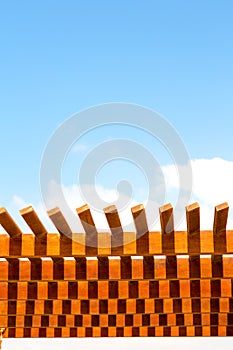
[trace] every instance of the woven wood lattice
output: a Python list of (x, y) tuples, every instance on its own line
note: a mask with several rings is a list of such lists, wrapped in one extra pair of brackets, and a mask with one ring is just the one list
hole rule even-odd
[(168, 204), (160, 208), (161, 232), (149, 232), (144, 207), (140, 205), (131, 209), (135, 225), (135, 232), (123, 232), (117, 209), (113, 206), (103, 209), (109, 225), (109, 232), (98, 233), (88, 205), (76, 209), (83, 226), (85, 233), (73, 233), (60, 210), (56, 208), (47, 213), (60, 233), (48, 233), (31, 206), (19, 211), (33, 233), (23, 233), (4, 207), (0, 209), (0, 223), (7, 233), (0, 233), (0, 328), (6, 328), (4, 337), (50, 337), (167, 336), (233, 336), (233, 231), (226, 229), (229, 208), (226, 202), (215, 207), (214, 219), (212, 231), (200, 231), (200, 209), (198, 203), (186, 207), (187, 231), (174, 231), (173, 208)]

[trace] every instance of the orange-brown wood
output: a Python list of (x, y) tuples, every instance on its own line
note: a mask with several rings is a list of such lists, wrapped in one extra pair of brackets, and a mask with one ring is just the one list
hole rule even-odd
[(19, 281), (27, 281), (31, 279), (31, 263), (29, 259), (27, 258), (20, 258), (19, 261)]
[(10, 238), (10, 242), (9, 251), (10, 255), (19, 255), (21, 254), (22, 244), (22, 232), (18, 226), (5, 208), (0, 208), (0, 223), (7, 233), (9, 234)]
[[(48, 233), (43, 242), (32, 233), (22, 234), (21, 237), (10, 238), (8, 234), (0, 233), (0, 256), (6, 258), (14, 255), (16, 258), (37, 257), (64, 257), (69, 256), (73, 257), (84, 256), (114, 256), (111, 249), (111, 234), (108, 232), (99, 232), (97, 238), (97, 253), (92, 255), (86, 254), (85, 237), (85, 233), (76, 233), (72, 234), (72, 240), (67, 237), (63, 237), (58, 233)], [(175, 244), (174, 253), (170, 252), (164, 253), (167, 256), (176, 254), (179, 255), (197, 255), (197, 253), (188, 253), (187, 242), (187, 231), (176, 231), (174, 234), (174, 238)], [(202, 230), (200, 233), (200, 240), (201, 254), (221, 255), (222, 253), (215, 251), (214, 248), (213, 231)], [(124, 244), (122, 256), (127, 255), (138, 255), (137, 250), (136, 232), (124, 232), (123, 236)], [(161, 232), (149, 232), (149, 236), (150, 248), (149, 253), (143, 253), (142, 256), (156, 255), (163, 254), (161, 245), (162, 237)], [(233, 253), (233, 231), (231, 230), (226, 231), (227, 241), (227, 253)], [(38, 254), (42, 252), (45, 254)]]
[(109, 232), (102, 232), (98, 233), (98, 255), (100, 256), (104, 255), (108, 256), (112, 254), (111, 243), (111, 236)]
[(53, 262), (52, 258), (46, 257), (41, 259), (41, 276), (43, 281), (53, 280)]
[(133, 256), (131, 257), (132, 275), (132, 279), (143, 279), (143, 257), (141, 256)]
[(123, 253), (123, 230), (120, 219), (117, 209), (115, 205), (112, 205), (105, 208), (104, 207), (104, 212), (110, 229), (111, 231), (111, 253), (114, 255), (122, 255)]
[(86, 267), (87, 279), (93, 280), (97, 280), (98, 278), (98, 259), (95, 257), (89, 257), (87, 258)]
[(164, 256), (155, 256), (154, 259), (154, 273), (155, 279), (166, 279), (166, 257)]
[(58, 207), (52, 209), (47, 212), (49, 217), (58, 231), (60, 235), (60, 254), (63, 256), (68, 256), (72, 255), (72, 232), (64, 216)]
[(146, 216), (145, 210), (144, 206), (141, 204), (131, 208), (131, 210), (133, 217), (136, 230), (136, 237), (137, 253), (138, 255), (147, 254), (149, 253), (149, 231)]
[(177, 256), (177, 278), (179, 279), (190, 278), (189, 260), (189, 256), (185, 255), (181, 256)]
[(34, 242), (35, 248), (35, 255), (39, 255), (44, 256), (47, 254), (47, 235), (48, 233), (46, 229), (40, 220), (37, 214), (34, 210), (32, 206), (30, 206), (20, 210), (20, 213), (23, 218), (30, 228), (34, 234), (35, 236), (35, 244)]
[(30, 228), (35, 235), (35, 236), (39, 237), (46, 236), (48, 232), (40, 220), (37, 214), (34, 210), (32, 206), (30, 206), (20, 210), (20, 213), (23, 218)]
[(169, 203), (159, 208), (162, 238), (162, 252), (165, 254), (172, 254), (175, 252), (174, 231), (174, 226), (173, 209), (172, 205)]
[(135, 255), (137, 254), (136, 239), (136, 233), (132, 232), (125, 232), (124, 235), (124, 254), (127, 255)]
[(109, 279), (117, 280), (121, 279), (121, 261), (120, 257), (110, 257), (112, 256), (108, 257), (109, 261)]
[(85, 243), (86, 247), (86, 255), (89, 256), (96, 256), (98, 252), (97, 245), (98, 247), (98, 234), (90, 209), (88, 205), (85, 205), (81, 207), (76, 209), (77, 212), (83, 227), (86, 234), (86, 239)]
[[(160, 208), (161, 232), (148, 232), (145, 210), (142, 205), (132, 208), (136, 232), (123, 232), (118, 213), (115, 207), (109, 207), (104, 210), (111, 232), (97, 233), (89, 208), (85, 206), (77, 209), (80, 219), (85, 218), (84, 228), (86, 234), (72, 233), (64, 217), (58, 208), (49, 213), (56, 227), (60, 227), (60, 233), (47, 233), (31, 206), (20, 211), (22, 216), (32, 230), (31, 234), (23, 234), (5, 209), (0, 214), (0, 222), (4, 223), (7, 233), (0, 234), (0, 324), (7, 325), (6, 337), (46, 337), (159, 336), (233, 336), (233, 287), (232, 258), (233, 246), (232, 231), (226, 229), (228, 205), (224, 203), (216, 207), (213, 230), (200, 231), (200, 209), (198, 203), (186, 207), (187, 231), (174, 231), (173, 210), (170, 204)], [(119, 256), (114, 255), (111, 238), (117, 229), (123, 241)], [(88, 250), (87, 244), (91, 234), (96, 244)], [(139, 243), (141, 235), (145, 230), (148, 234), (144, 242)], [(9, 231), (12, 224), (14, 233)]]
[(65, 257), (64, 260), (64, 280), (69, 280), (73, 281), (76, 280), (76, 260), (72, 257)]
[(186, 218), (187, 224), (188, 244), (188, 252), (190, 253), (199, 254), (200, 252), (200, 209), (199, 204), (195, 202), (195, 203), (192, 204), (186, 207)]
[(226, 252), (226, 228), (229, 209), (228, 203), (224, 203), (219, 205), (215, 207), (214, 220), (213, 228), (214, 246), (214, 252), (222, 254)]
[(7, 260), (4, 258), (0, 258), (0, 281), (7, 281), (8, 279), (9, 264)]
[(0, 208), (0, 223), (2, 226), (10, 236), (11, 238), (20, 237), (22, 234), (22, 232), (18, 226), (12, 218), (8, 212), (5, 208)]

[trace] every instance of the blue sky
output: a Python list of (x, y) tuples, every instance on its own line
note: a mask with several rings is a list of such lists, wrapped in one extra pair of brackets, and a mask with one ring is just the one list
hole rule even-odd
[[(68, 118), (81, 110), (97, 104), (113, 102), (128, 102), (146, 106), (157, 111), (171, 123), (178, 132), (186, 147), (195, 167), (195, 188), (193, 198), (203, 205), (206, 216), (210, 216), (219, 201), (232, 201), (233, 149), (232, 127), (233, 113), (232, 93), (233, 89), (233, 27), (232, 22), (233, 2), (229, 0), (194, 0), (98, 1), (53, 1), (6, 1), (0, 2), (0, 136), (1, 163), (0, 180), (0, 191), (1, 205), (7, 207), (14, 215), (22, 205), (32, 204), (39, 208), (41, 199), (39, 181), (40, 165), (44, 150), (55, 129)], [(86, 134), (68, 155), (64, 163), (63, 180), (69, 197), (73, 184), (77, 185), (77, 173), (89, 150), (106, 140), (123, 136), (142, 144), (155, 153), (159, 164), (169, 170), (170, 157), (158, 141), (135, 129), (109, 127)], [(135, 187), (146, 184), (142, 174), (128, 163), (124, 169), (124, 164), (115, 162), (102, 169), (97, 178), (97, 183), (104, 189), (110, 190), (122, 176), (134, 180)], [(172, 185), (170, 198), (173, 199)]]
[(233, 5), (231, 1), (119, 1), (115, 2), (101, 1), (49, 1), (36, 2), (24, 1), (2, 1), (0, 7), (1, 63), (0, 67), (1, 157), (4, 169), (1, 173), (1, 198), (7, 204), (13, 194), (18, 193), (29, 200), (37, 194), (38, 200), (38, 176), (41, 157), (45, 146), (54, 129), (68, 117), (82, 109), (96, 104), (115, 101), (131, 102), (144, 105), (154, 109), (164, 116), (175, 126), (182, 138), (192, 158), (209, 158), (218, 156), (231, 161), (232, 137), (231, 138), (233, 66), (232, 27), (232, 11)]

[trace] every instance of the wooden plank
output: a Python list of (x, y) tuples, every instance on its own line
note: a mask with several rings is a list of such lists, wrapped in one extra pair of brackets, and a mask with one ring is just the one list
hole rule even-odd
[(49, 233), (47, 236), (47, 252), (46, 256), (50, 257), (51, 256), (59, 256), (60, 254), (60, 246), (61, 246), (60, 242), (60, 238), (61, 238), (59, 233)]
[(111, 255), (111, 236), (109, 232), (99, 232), (98, 235), (98, 256), (102, 256), (103, 255), (107, 256)]
[(124, 255), (137, 255), (136, 248), (136, 233), (134, 232), (124, 232)]
[(108, 257), (109, 261), (109, 279), (117, 280), (121, 279), (121, 260), (119, 256), (110, 256)]
[(187, 232), (185, 231), (176, 231), (175, 230), (174, 235), (175, 253), (179, 255), (180, 254), (188, 254), (188, 243)]
[(137, 253), (138, 255), (149, 254), (149, 231), (146, 216), (145, 210), (144, 206), (141, 204), (131, 208), (131, 210), (133, 217), (136, 230), (136, 235), (137, 243), (136, 241), (137, 247)]
[(177, 258), (177, 278), (180, 279), (187, 278), (187, 280), (190, 276), (189, 263), (189, 256), (185, 255), (181, 256), (182, 255), (178, 255)]
[(111, 254), (114, 255), (122, 255), (123, 253), (123, 230), (119, 216), (117, 209), (115, 205), (112, 205), (105, 208), (104, 207), (104, 212), (112, 235), (111, 238)]
[(233, 230), (226, 230), (226, 234), (227, 248), (227, 253), (233, 253)]
[(164, 256), (154, 256), (154, 278), (157, 280), (162, 279), (166, 279), (166, 257)]
[(201, 277), (204, 278), (211, 278), (212, 276), (212, 264), (211, 266), (212, 261), (211, 259), (211, 255), (207, 255), (205, 254), (200, 256), (200, 269)]
[(86, 255), (89, 256), (96, 256), (98, 252), (98, 233), (96, 229), (95, 225), (90, 209), (88, 205), (84, 205), (84, 206), (77, 208), (76, 210), (86, 234), (86, 240), (85, 244), (86, 248)]
[(3, 208), (0, 208), (0, 223), (7, 233), (9, 234), (10, 238), (10, 242), (9, 251), (10, 255), (21, 255), (22, 245), (22, 232), (18, 226), (5, 208), (1, 207)]
[(186, 207), (186, 218), (187, 224), (188, 244), (188, 252), (191, 254), (200, 254), (200, 209), (199, 204), (196, 202)]
[(19, 281), (27, 281), (31, 279), (31, 263), (29, 259), (27, 258), (20, 258), (19, 261)]
[(155, 255), (162, 254), (162, 237), (161, 232), (157, 231), (150, 231), (149, 234), (149, 255)]
[[(115, 279), (119, 276), (124, 279), (135, 279), (136, 273), (143, 274), (141, 278), (146, 280), (155, 279), (183, 279), (187, 278), (194, 279), (211, 278), (213, 279), (225, 277), (233, 279), (233, 272), (231, 271), (232, 261), (232, 255), (209, 255), (205, 254), (197, 256), (193, 255), (189, 257), (187, 262), (187, 255), (162, 255), (147, 257), (149, 256), (124, 256), (120, 257), (114, 256), (84, 257), (80, 258), (66, 257), (65, 258), (59, 257), (44, 257), (40, 258), (34, 257), (29, 259), (31, 261), (23, 264), (19, 261), (28, 261), (29, 258), (1, 258), (0, 263), (0, 272), (3, 268), (0, 278), (1, 281), (20, 281), (21, 277), (20, 266), (26, 265), (28, 270), (23, 279), (27, 281), (60, 280), (84, 280), (92, 278), (104, 280)], [(124, 266), (120, 273), (114, 266)], [(8, 273), (4, 272), (8, 268)]]
[(68, 224), (64, 216), (61, 211), (58, 207), (55, 207), (47, 212), (49, 217), (57, 229), (61, 236), (66, 236), (70, 238), (72, 238), (72, 233), (71, 229)]
[(47, 212), (49, 217), (57, 229), (60, 235), (60, 254), (63, 256), (68, 256), (72, 255), (72, 232), (64, 216), (58, 207), (57, 207), (53, 209), (52, 209)]
[(7, 259), (8, 263), (8, 277), (9, 281), (18, 281), (19, 279), (19, 259), (10, 257), (10, 258)]
[(214, 220), (213, 229), (214, 249), (215, 253), (219, 253), (222, 254), (226, 253), (226, 228), (228, 216), (229, 208), (228, 203), (225, 202), (215, 207)]
[[(0, 299), (1, 303), (5, 301), (36, 300), (64, 300), (75, 300), (98, 299), (98, 295), (103, 294), (102, 287), (104, 281), (104, 286), (108, 285), (109, 295), (107, 299), (120, 299), (129, 298), (125, 294), (122, 289), (120, 295), (120, 287), (130, 292), (130, 284), (138, 285), (140, 281), (144, 281), (147, 286), (148, 290), (144, 292), (151, 298), (158, 298), (160, 287), (163, 286), (163, 282), (166, 281), (167, 291), (163, 298), (200, 298), (204, 297), (211, 298), (232, 298), (231, 282), (231, 278), (217, 279), (208, 278), (194, 279), (180, 279), (166, 278), (166, 268), (164, 261), (156, 259), (155, 264), (155, 279), (146, 280), (142, 278), (143, 274), (141, 263), (139, 271), (133, 270), (133, 278), (129, 279), (124, 278), (116, 280), (103, 280), (98, 279), (97, 260), (92, 265), (88, 262), (88, 267), (87, 276), (88, 280), (82, 281), (72, 280), (73, 276), (70, 276), (71, 279), (66, 280), (49, 280), (19, 281), (11, 280), (9, 283), (0, 281), (1, 290), (0, 293)], [(201, 287), (201, 283), (211, 286), (211, 291), (209, 287), (208, 295)], [(71, 283), (75, 283), (76, 291), (70, 289)], [(130, 298), (138, 299), (138, 294), (131, 294)], [(93, 290), (92, 285), (95, 289), (95, 297), (91, 294)], [(133, 260), (133, 264), (137, 265), (138, 261)], [(172, 284), (176, 291), (172, 290)]]
[(40, 220), (37, 214), (33, 208), (34, 207), (30, 206), (20, 210), (20, 213), (23, 218), (30, 228), (35, 235), (35, 236), (40, 237), (47, 235), (47, 231), (46, 229)]
[(98, 278), (98, 261), (97, 257), (87, 257), (86, 260), (86, 268), (87, 278), (88, 280), (91, 279), (97, 280)]
[(22, 328), (8, 327), (5, 331), (3, 338), (75, 338), (73, 337), (81, 338), (86, 337), (90, 338), (103, 337), (149, 337), (188, 336), (186, 337), (203, 336), (207, 337), (212, 336), (232, 336), (232, 326), (226, 325), (226, 316), (223, 316), (223, 320), (220, 325), (203, 325), (203, 323), (193, 326), (194, 318), (192, 315), (184, 315), (189, 317), (184, 317), (184, 325), (180, 326), (173, 325), (176, 315), (169, 315), (167, 318), (170, 325), (161, 326), (160, 324), (158, 315), (154, 315), (153, 320), (155, 321), (149, 326), (142, 326), (141, 323), (142, 316), (137, 314), (133, 326), (122, 326), (123, 322), (123, 315), (118, 315), (116, 325), (117, 326), (106, 326), (106, 322), (102, 321), (106, 319), (106, 315), (101, 315), (100, 320), (102, 326), (89, 326), (92, 317), (84, 317), (85, 325), (84, 327), (60, 327), (55, 325), (51, 328), (47, 326), (45, 327), (41, 326), (41, 320), (37, 320), (40, 326), (30, 328), (30, 327)]
[(163, 254), (172, 254), (175, 252), (174, 235), (174, 226), (173, 209), (172, 205), (169, 203), (159, 208), (160, 216), (161, 227), (162, 241), (162, 250)]
[(32, 231), (34, 233), (35, 237), (34, 247), (35, 251), (35, 255), (38, 255), (45, 256), (47, 252), (47, 235), (48, 233), (46, 229), (40, 220), (37, 214), (34, 210), (32, 206), (28, 206), (30, 207), (23, 208), (20, 212), (21, 215)]
[(53, 263), (53, 279), (56, 280), (64, 280), (64, 259), (66, 258), (58, 257), (54, 257), (53, 259), (52, 257)]
[(85, 233), (73, 233), (72, 240), (72, 256), (85, 256)]
[[(61, 239), (59, 233), (48, 233), (47, 238), (47, 243), (42, 250), (37, 250), (40, 248), (35, 244), (36, 238), (33, 234), (24, 234), (20, 237), (11, 239), (9, 235), (0, 233), (0, 257), (4, 258), (13, 257), (17, 258), (44, 257), (74, 257), (97, 256), (117, 256), (111, 252), (111, 234), (107, 232), (98, 233), (98, 250), (97, 254), (86, 254), (85, 237), (85, 233), (79, 233), (73, 234), (74, 239), (70, 242), (67, 238), (67, 242)], [(150, 250), (148, 254), (141, 254), (145, 256), (162, 255), (175, 255), (171, 251), (166, 253), (162, 251), (162, 237), (161, 232), (149, 232), (150, 246)], [(206, 254), (219, 255), (222, 253), (214, 252), (213, 231), (200, 230), (201, 241), (201, 250), (200, 254)], [(187, 231), (174, 231), (175, 250), (175, 254), (180, 255), (199, 255), (196, 253), (188, 253), (186, 240), (187, 236)], [(124, 240), (123, 253), (119, 256), (138, 255), (136, 248), (136, 232), (124, 232), (123, 239)], [(231, 242), (233, 234), (233, 230), (226, 231), (227, 239), (227, 253), (233, 253), (233, 245)], [(12, 250), (13, 242), (16, 250)], [(62, 244), (63, 248), (63, 253), (60, 248)], [(44, 251), (44, 254), (38, 254)], [(11, 244), (11, 252), (9, 247)], [(69, 250), (72, 253), (68, 254)]]
[(76, 280), (76, 260), (72, 257), (68, 257), (64, 258), (64, 280)]
[(30, 256), (35, 256), (35, 240), (36, 238), (34, 234), (32, 233), (28, 233), (26, 234), (22, 234), (22, 243), (21, 256), (22, 258), (26, 258)]
[(231, 254), (227, 254), (229, 255), (224, 255), (223, 258), (223, 274), (225, 278), (232, 278), (233, 270), (233, 255)]
[(41, 272), (42, 277), (41, 275), (43, 281), (52, 280), (53, 280), (53, 263), (54, 265), (52, 258), (48, 257), (42, 257), (41, 260), (41, 267), (42, 265)]
[(201, 254), (215, 254), (214, 252), (213, 235), (213, 231), (211, 230), (201, 230), (200, 233), (200, 246)]
[(0, 223), (10, 236), (11, 238), (20, 237), (22, 234), (22, 232), (18, 226), (5, 208), (1, 207), (3, 208), (0, 208)]
[[(144, 298), (144, 301), (137, 298), (132, 298), (133, 293), (139, 295), (140, 291), (138, 287), (143, 281), (136, 282), (132, 281), (127, 285), (124, 280), (120, 282), (118, 291), (119, 295), (119, 299), (105, 299), (108, 294), (108, 285), (103, 281), (99, 282), (103, 285), (99, 289), (100, 299), (88, 297), (88, 291), (86, 291), (86, 298), (81, 298), (78, 300), (66, 298), (66, 292), (60, 288), (58, 282), (58, 294), (61, 299), (57, 300), (20, 300), (0, 301), (0, 320), (4, 320), (10, 325), (12, 318), (17, 318), (22, 320), (23, 326), (26, 318), (33, 316), (35, 321), (32, 327), (36, 327), (36, 323), (42, 316), (49, 316), (52, 321), (50, 327), (54, 326), (54, 318), (63, 316), (63, 325), (68, 327), (75, 324), (75, 318), (80, 317), (79, 326), (89, 326), (93, 315), (98, 315), (100, 319), (104, 313), (105, 322), (101, 322), (108, 326), (108, 315), (115, 314), (115, 316), (129, 314), (133, 315), (131, 323), (138, 315), (145, 315), (150, 316), (150, 322), (151, 326), (156, 324), (155, 318), (151, 315), (156, 315), (163, 318), (165, 314), (179, 314), (183, 314), (183, 318), (188, 317), (189, 321), (185, 323), (191, 325), (193, 321), (191, 317), (195, 314), (199, 314), (200, 319), (204, 319), (206, 325), (211, 324), (207, 316), (214, 313), (219, 316), (229, 315), (233, 317), (232, 309), (229, 303), (231, 299), (227, 297), (218, 299), (209, 297), (210, 293), (210, 285), (204, 285), (206, 281), (202, 281), (201, 290), (202, 298), (170, 298), (168, 292), (169, 284), (166, 280), (161, 282), (161, 289), (159, 293), (160, 298)], [(170, 287), (174, 292), (179, 293), (179, 289), (174, 291), (174, 287), (170, 282)], [(122, 320), (122, 326), (126, 325), (124, 317)], [(26, 321), (25, 327), (31, 327)], [(224, 322), (229, 323), (226, 318)], [(20, 327), (19, 322), (16, 327)], [(86, 317), (85, 322), (82, 318)], [(7, 313), (10, 309), (10, 315)], [(167, 319), (166, 324), (169, 325)], [(222, 323), (224, 319), (222, 316)]]
[(4, 257), (9, 256), (10, 240), (10, 236), (6, 233), (0, 233), (0, 257)]
[(5, 258), (0, 258), (0, 281), (8, 280), (9, 263), (8, 262)]
[(138, 279), (143, 279), (143, 256), (133, 256), (131, 257), (131, 261), (132, 275), (131, 273), (132, 279), (140, 280)]

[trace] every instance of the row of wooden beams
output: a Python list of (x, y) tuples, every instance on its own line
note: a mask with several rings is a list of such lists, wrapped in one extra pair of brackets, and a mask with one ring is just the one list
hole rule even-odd
[[(32, 234), (23, 234), (18, 237), (11, 237), (6, 233), (0, 233), (0, 257), (51, 257), (55, 257), (110, 256), (115, 256), (140, 255), (144, 256), (157, 255), (191, 255), (210, 254), (214, 255), (233, 254), (233, 230), (227, 230), (225, 233), (225, 244), (222, 250), (216, 250), (214, 246), (214, 237), (212, 231), (200, 231), (200, 239), (195, 246), (191, 244), (189, 236), (186, 231), (174, 231), (174, 245), (166, 246), (166, 236), (157, 231), (153, 232), (148, 232), (148, 240), (149, 252), (137, 243), (136, 232), (123, 232), (123, 241), (124, 245), (120, 247), (111, 246), (114, 237), (108, 232), (100, 232), (97, 236), (97, 248), (92, 247), (97, 253), (93, 255), (93, 250), (89, 250), (85, 243), (87, 236), (83, 233), (73, 233), (71, 239), (58, 233), (50, 233), (45, 236), (39, 238)], [(140, 240), (144, 239), (143, 235)]]
[(144, 303), (147, 298), (159, 299), (170, 298), (232, 298), (232, 279), (220, 279), (161, 279), (157, 281), (152, 280), (146, 281), (141, 280), (95, 281), (31, 281), (9, 282), (0, 282), (0, 300), (34, 300), (39, 299), (43, 300), (52, 299), (56, 300), (58, 299), (62, 300), (73, 299), (77, 300), (100, 299), (108, 300), (131, 299), (135, 299), (141, 296), (141, 302)]
[(223, 337), (226, 336), (233, 336), (233, 326), (219, 326), (201, 325), (195, 326), (192, 325), (188, 326), (162, 326), (154, 327), (150, 326), (132, 327), (131, 326), (125, 327), (71, 327), (73, 328), (62, 327), (52, 328), (48, 327), (26, 328), (22, 327), (18, 328), (11, 327), (7, 328), (3, 336), (5, 338), (69, 338), (98, 337), (163, 337), (170, 336), (174, 337), (185, 336), (190, 337), (199, 336), (197, 337), (203, 336), (207, 337), (214, 336), (214, 337), (219, 336)]
[[(135, 233), (125, 233), (123, 231), (118, 212), (115, 206), (111, 206), (103, 209), (112, 235), (98, 233), (89, 207), (86, 205), (78, 209), (77, 212), (84, 228), (85, 234), (73, 234), (64, 216), (59, 208), (55, 208), (47, 213), (59, 232), (59, 248), (56, 250), (56, 234), (52, 236), (46, 230), (32, 207), (25, 208), (20, 211), (21, 215), (32, 231), (34, 238), (27, 234), (23, 234), (6, 209), (0, 208), (0, 223), (8, 233), (9, 237), (9, 248), (5, 245), (1, 252), (1, 245), (0, 248), (0, 256), (5, 256), (9, 255), (18, 256), (22, 256), (22, 249), (32, 252), (27, 254), (36, 256), (59, 255), (63, 256), (84, 255), (91, 256), (102, 255), (114, 255), (135, 254), (139, 255), (156, 254), (163, 254), (186, 253), (193, 254), (208, 253), (223, 254), (227, 252), (233, 252), (232, 240), (227, 233), (226, 228), (228, 211), (229, 209), (227, 202), (215, 207), (215, 212), (213, 229), (212, 234), (205, 237), (204, 231), (200, 232), (200, 209), (198, 203), (194, 203), (186, 208), (187, 226), (187, 233), (183, 232), (183, 235), (174, 230), (173, 207), (169, 204), (160, 208), (161, 233), (153, 236), (153, 232), (149, 232), (144, 206), (142, 204), (132, 208), (132, 213), (136, 229)], [(55, 250), (48, 246), (51, 241), (55, 244)], [(177, 237), (182, 235), (182, 241)], [(52, 251), (57, 251), (57, 253), (52, 254)], [(0, 234), (0, 240), (4, 235)]]
[[(84, 299), (51, 299), (45, 300), (41, 299), (27, 300), (0, 300), (0, 316), (18, 316), (41, 315), (89, 315), (89, 317), (93, 315), (105, 315), (104, 318), (107, 315), (114, 315), (121, 314), (125, 315), (130, 314), (139, 314), (143, 315), (148, 314), (166, 315), (171, 314), (211, 314), (209, 313), (217, 314), (221, 313), (233, 315), (233, 301), (232, 297), (213, 298), (209, 297), (202, 298), (156, 298), (134, 299), (130, 298), (124, 299)], [(149, 293), (143, 292), (142, 295), (145, 295)]]
[(219, 255), (183, 256), (176, 255), (174, 256), (148, 256), (110, 257), (98, 257), (90, 258), (86, 257), (80, 258), (18, 258), (0, 258), (0, 281), (49, 280), (96, 280), (145, 279), (184, 279), (188, 278), (192, 279), (211, 278), (233, 278), (233, 255), (217, 256)]
[[(177, 315), (172, 313), (166, 315), (145, 313), (147, 314), (137, 314), (133, 315), (117, 314), (114, 324), (118, 327), (125, 327), (130, 326), (134, 327), (147, 326), (177, 326), (181, 325), (185, 326), (196, 325), (233, 326), (232, 321), (233, 317), (233, 313), (208, 313), (200, 314), (202, 313), (195, 314), (185, 313), (181, 315)], [(108, 323), (109, 320), (108, 315), (37, 315), (30, 315), (24, 316), (19, 315), (15, 316), (0, 316), (0, 321), (3, 327), (16, 327), (14, 328), (23, 327), (27, 328), (42, 327), (49, 327), (53, 328), (65, 326), (69, 328), (74, 327), (100, 327), (109, 326)]]

